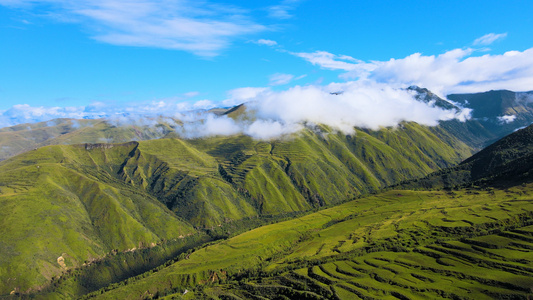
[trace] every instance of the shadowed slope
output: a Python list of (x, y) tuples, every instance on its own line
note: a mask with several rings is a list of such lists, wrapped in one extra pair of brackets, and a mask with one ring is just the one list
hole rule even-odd
[(438, 171), (423, 178), (402, 183), (401, 186), (409, 188), (454, 188), (463, 186), (476, 185), (492, 186), (496, 185), (511, 186), (526, 182), (530, 182), (533, 178), (533, 174), (530, 172), (533, 168), (533, 124), (505, 137), (472, 156), (457, 166), (449, 169)]

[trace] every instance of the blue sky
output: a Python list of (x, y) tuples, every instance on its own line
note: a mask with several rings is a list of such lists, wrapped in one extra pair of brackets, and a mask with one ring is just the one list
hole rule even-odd
[(125, 107), (140, 111), (148, 111), (199, 108), (233, 104), (257, 98), (259, 94), (291, 91), (295, 87), (314, 87), (333, 90), (338, 85), (360, 81), (403, 87), (414, 84), (429, 88), (440, 95), (455, 92), (473, 92), (491, 89), (533, 90), (533, 1), (343, 1), (306, 0), (256, 1), (122, 0), (0, 0), (0, 112), (4, 117), (3, 125), (29, 120), (58, 116), (88, 117), (87, 111), (98, 115), (98, 108), (117, 111)]

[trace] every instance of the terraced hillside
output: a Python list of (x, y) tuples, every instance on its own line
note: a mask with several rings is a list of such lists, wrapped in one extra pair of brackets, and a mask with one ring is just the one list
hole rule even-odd
[(214, 229), (237, 220), (276, 215), (286, 215), (339, 203), (398, 181), (424, 175), (459, 161), (470, 153), (469, 148), (438, 129), (405, 122), (401, 128), (381, 130), (377, 132), (358, 130), (356, 136), (346, 136), (324, 127), (320, 131), (306, 130), (287, 140), (267, 142), (258, 141), (246, 136), (219, 137), (192, 140), (164, 139), (118, 144), (90, 144), (49, 146), (30, 151), (0, 163), (0, 249), (4, 255), (0, 261), (0, 290), (2, 294), (40, 287), (70, 268), (80, 266), (86, 261), (98, 259), (111, 252), (152, 246), (161, 242), (190, 234), (200, 234), (194, 228)]
[(196, 251), (170, 265), (91, 294), (87, 298), (106, 299), (130, 299), (155, 298), (167, 295), (185, 299), (359, 299), (425, 299), (446, 298), (459, 299), (526, 298), (532, 296), (533, 280), (533, 203), (532, 184), (503, 190), (467, 190), (455, 192), (420, 192), (393, 190), (382, 194), (357, 200), (288, 221), (262, 227)]

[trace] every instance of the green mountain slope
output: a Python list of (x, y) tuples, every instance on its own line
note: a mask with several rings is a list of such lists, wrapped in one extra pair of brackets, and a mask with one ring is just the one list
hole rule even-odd
[[(280, 140), (260, 141), (242, 135), (183, 140), (178, 138), (152, 139), (161, 135), (174, 136), (172, 127), (162, 124), (157, 127), (114, 127), (104, 122), (78, 126), (71, 120), (61, 120), (54, 126), (42, 124), (25, 133), (42, 130), (51, 136), (30, 145), (67, 144), (89, 140), (150, 139), (146, 141), (118, 144), (88, 144), (49, 146), (29, 151), (0, 163), (0, 194), (1, 220), (0, 249), (5, 254), (0, 261), (0, 294), (41, 288), (49, 284), (50, 280), (87, 261), (96, 261), (109, 254), (136, 248), (148, 248), (167, 240), (174, 241), (187, 235), (198, 236), (192, 243), (169, 247), (152, 262), (144, 261), (141, 267), (99, 267), (95, 269), (119, 272), (104, 280), (75, 292), (67, 290), (66, 295), (78, 295), (154, 266), (188, 249), (201, 241), (209, 241), (199, 231), (222, 233), (235, 222), (274, 216), (285, 216), (343, 202), (399, 182), (423, 176), (461, 161), (470, 155), (475, 147), (512, 128), (498, 129), (480, 118), (463, 123), (450, 121), (433, 128), (411, 123), (402, 123), (396, 128), (384, 128), (378, 131), (356, 129), (355, 135), (347, 136), (325, 126), (310, 128)], [(511, 141), (481, 158), (483, 154), (453, 169), (441, 173), (461, 171), (437, 182), (468, 184), (472, 181), (519, 170), (518, 166), (525, 166), (523, 174), (528, 174), (523, 154), (530, 147)], [(320, 243), (314, 253), (338, 253), (345, 243), (336, 240)], [(246, 117), (246, 107), (240, 106), (234, 109), (217, 112), (235, 118)], [(214, 274), (194, 273), (184, 274), (188, 283), (210, 279)], [(265, 248), (267, 257), (280, 250), (293, 251), (289, 242), (278, 247), (275, 243)], [(450, 103), (434, 100), (436, 96), (426, 93), (427, 98), (420, 98), (444, 107)], [(412, 248), (423, 244), (401, 242), (397, 249)], [(21, 127), (0, 132), (8, 134), (25, 130)], [(344, 216), (331, 224), (351, 220), (353, 216)], [(290, 241), (296, 237), (278, 235), (280, 241)], [(469, 139), (484, 131), (491, 133), (475, 139)], [(298, 252), (292, 259), (310, 256)], [(308, 239), (306, 234), (295, 239), (303, 241)], [(442, 201), (452, 200), (454, 196), (445, 196)], [(372, 221), (363, 228), (373, 228)], [(428, 243), (437, 241), (426, 236)], [(330, 244), (330, 252), (323, 249)], [(248, 266), (257, 266), (253, 260)], [(341, 229), (337, 234), (346, 235)]]
[(358, 130), (355, 136), (345, 136), (323, 126), (319, 132), (308, 129), (288, 139), (268, 142), (258, 141), (246, 136), (217, 137), (191, 140), (163, 139), (121, 144), (91, 144), (48, 146), (27, 152), (0, 163), (0, 197), (1, 217), (0, 248), (4, 254), (0, 262), (0, 291), (4, 295), (14, 290), (25, 291), (42, 286), (69, 268), (81, 265), (84, 261), (99, 258), (113, 250), (123, 251), (136, 247), (145, 247), (196, 232), (192, 227), (213, 229), (233, 221), (260, 216), (283, 215), (338, 203), (398, 181), (425, 175), (433, 171), (460, 161), (470, 153), (470, 149), (440, 129), (405, 123), (400, 128), (375, 131)]

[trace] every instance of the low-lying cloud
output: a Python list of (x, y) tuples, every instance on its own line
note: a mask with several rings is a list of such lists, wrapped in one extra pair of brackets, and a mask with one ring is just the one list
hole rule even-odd
[[(471, 111), (467, 109), (458, 109), (446, 110), (428, 103), (415, 100), (413, 92), (405, 89), (398, 89), (382, 84), (358, 81), (324, 86), (297, 86), (281, 92), (276, 92), (269, 89), (249, 90), (257, 92), (254, 96), (248, 99), (247, 108), (254, 113), (255, 118), (247, 118), (234, 120), (226, 116), (202, 115), (182, 126), (178, 133), (187, 138), (193, 138), (217, 135), (245, 134), (258, 139), (272, 139), (298, 132), (305, 127), (312, 127), (316, 124), (323, 124), (346, 134), (354, 134), (354, 127), (362, 127), (377, 130), (383, 127), (393, 127), (404, 121), (412, 121), (423, 125), (432, 126), (438, 125), (439, 121), (455, 119), (464, 121), (470, 118)], [(334, 93), (340, 90), (344, 93)]]
[[(287, 125), (306, 123), (323, 124), (331, 126), (348, 134), (353, 132), (353, 127), (361, 127), (373, 129), (398, 125), (401, 121), (413, 121), (425, 125), (432, 126), (437, 125), (439, 121), (457, 118), (464, 120), (468, 117), (467, 111), (446, 110), (415, 100), (410, 92), (404, 89), (394, 88), (387, 85), (360, 81), (355, 82), (335, 83), (323, 87), (317, 86), (297, 86), (281, 92), (273, 92), (261, 94), (256, 100), (248, 105), (255, 110), (260, 119), (274, 120)], [(344, 93), (336, 94), (340, 90)]]
[(497, 117), (499, 123), (502, 124), (507, 124), (511, 123), (516, 119), (516, 115), (503, 115), (505, 116), (501, 116)]
[(217, 116), (206, 111), (217, 104), (206, 99), (192, 103), (185, 102), (175, 103), (159, 101), (121, 106), (97, 102), (85, 107), (71, 107), (67, 108), (53, 107), (32, 107), (28, 105), (17, 105), (6, 111), (0, 113), (0, 126), (8, 126), (28, 122), (44, 121), (55, 118), (104, 118), (116, 126), (132, 124), (147, 126), (156, 126), (159, 116), (168, 117), (167, 120), (178, 120), (174, 124), (179, 135), (185, 138), (192, 138), (221, 135), (245, 134), (258, 139), (271, 139), (297, 132), (306, 126), (311, 127), (315, 124), (324, 124), (349, 135), (354, 133), (354, 127), (363, 127), (377, 130), (382, 127), (396, 126), (403, 121), (413, 121), (423, 125), (434, 126), (440, 121), (453, 119), (466, 120), (471, 112), (466, 109), (445, 110), (428, 103), (417, 101), (411, 91), (369, 81), (354, 81), (343, 83), (335, 83), (325, 86), (298, 86), (282, 91), (274, 91), (268, 88), (243, 88), (230, 91), (226, 103), (238, 104), (246, 102), (246, 106), (253, 114), (252, 118), (233, 119), (226, 116)]

